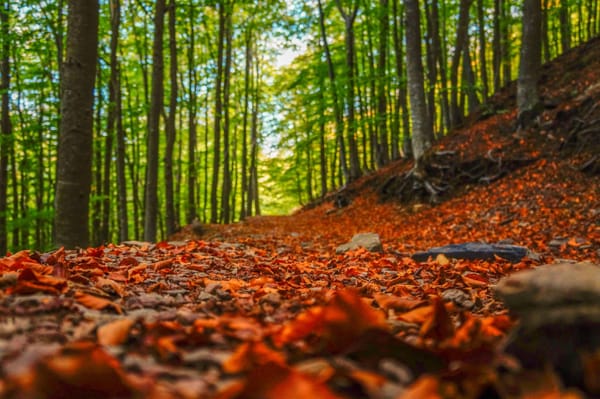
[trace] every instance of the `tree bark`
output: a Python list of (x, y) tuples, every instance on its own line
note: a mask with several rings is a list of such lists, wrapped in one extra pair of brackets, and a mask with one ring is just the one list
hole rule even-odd
[(321, 0), (318, 0), (319, 20), (320, 31), (326, 58), (328, 70), (328, 74), (331, 85), (331, 92), (333, 103), (335, 122), (336, 139), (339, 151), (340, 167), (345, 180), (348, 181), (349, 172), (347, 164), (347, 159), (344, 139), (343, 137), (344, 127), (342, 109), (338, 95), (336, 83), (336, 75), (329, 46), (325, 29), (325, 18)]
[(62, 66), (61, 112), (62, 116), (59, 139), (55, 208), (55, 244), (69, 248), (88, 246), (89, 241), (88, 223), (89, 213), (89, 198), (91, 183), (91, 170), (93, 127), (93, 93), (97, 58), (98, 36), (98, 20), (99, 8), (97, 0), (69, 0), (69, 5), (66, 58)]
[(379, 139), (377, 162), (379, 167), (383, 166), (389, 162), (389, 148), (388, 139), (387, 116), (387, 84), (386, 86), (387, 46), (388, 28), (389, 20), (388, 16), (389, 10), (389, 4), (388, 0), (380, 0), (380, 26), (379, 49), (379, 54), (377, 70), (378, 74), (378, 114), (377, 116)]
[(169, 70), (170, 91), (169, 100), (169, 110), (165, 128), (166, 134), (165, 175), (166, 230), (167, 236), (172, 235), (177, 230), (177, 225), (174, 196), (174, 187), (173, 154), (176, 135), (176, 123), (178, 90), (177, 73), (177, 54), (176, 31), (176, 5), (175, 0), (170, 0), (169, 7), (168, 29), (169, 33), (169, 55), (170, 59)]
[(419, 6), (418, 0), (406, 0), (405, 4), (406, 10), (406, 34), (407, 56), (407, 66), (408, 86), (411, 109), (412, 133), (412, 148), (416, 169), (420, 169), (422, 157), (427, 149), (432, 145), (431, 140), (432, 134), (431, 129), (431, 125), (427, 119), (427, 113), (424, 88), (424, 75), (422, 62), (421, 41)]
[(230, 200), (232, 187), (231, 172), (230, 133), (230, 118), (229, 109), (231, 78), (233, 28), (232, 24), (233, 2), (227, 3), (226, 18), (226, 31), (225, 38), (226, 42), (223, 84), (223, 180), (221, 198), (221, 209), (222, 213), (221, 218), (223, 223), (228, 224), (231, 220)]
[(336, 0), (336, 4), (344, 21), (345, 31), (347, 90), (346, 104), (347, 112), (347, 136), (350, 160), (350, 167), (348, 181), (355, 181), (361, 174), (356, 137), (355, 108), (355, 44), (354, 23), (358, 10), (358, 0), (355, 0), (348, 11), (345, 11), (340, 0)]
[(0, 9), (0, 30), (2, 41), (1, 43), (0, 68), (1, 79), (0, 84), (1, 97), (0, 134), (0, 254), (2, 257), (6, 253), (8, 240), (7, 222), (8, 200), (7, 202), (8, 186), (8, 170), (9, 158), (12, 147), (12, 127), (10, 117), (10, 100), (9, 96), (10, 86), (10, 53), (11, 45), (9, 31), (10, 1), (4, 1)]
[(215, 104), (214, 127), (213, 136), (214, 134), (213, 153), (213, 163), (210, 207), (211, 205), (210, 223), (217, 223), (219, 218), (218, 205), (219, 207), (218, 196), (219, 174), (221, 159), (221, 122), (223, 108), (222, 87), (224, 50), (226, 31), (226, 5), (223, 0), (217, 3), (219, 18), (219, 25), (218, 40), (217, 69), (215, 87)]
[(252, 39), (253, 35), (252, 28), (248, 27), (245, 32), (245, 56), (244, 79), (244, 97), (242, 123), (242, 140), (241, 191), (240, 218), (241, 220), (245, 219), (248, 214), (247, 204), (247, 200), (249, 193), (248, 180), (248, 121), (249, 113), (250, 85), (253, 53), (252, 52)]
[(196, 121), (197, 109), (197, 75), (195, 71), (195, 26), (196, 22), (195, 17), (195, 7), (192, 5), (189, 9), (189, 29), (190, 41), (187, 54), (188, 58), (188, 80), (189, 90), (188, 127), (189, 131), (188, 140), (187, 188), (187, 203), (186, 222), (190, 225), (197, 217), (197, 207), (196, 194), (197, 178), (196, 157), (197, 135), (197, 125)]
[(520, 54), (519, 73), (517, 88), (517, 104), (519, 111), (519, 116), (520, 122), (527, 124), (534, 115), (525, 116), (525, 113), (534, 114), (538, 112), (540, 101), (538, 86), (541, 64), (541, 9), (540, 0), (525, 0), (523, 4), (523, 18), (522, 45)]
[(152, 80), (148, 133), (147, 152), (147, 165), (145, 191), (144, 228), (144, 240), (151, 242), (156, 241), (157, 233), (158, 207), (158, 172), (160, 116), (162, 112), (164, 91), (163, 82), (164, 76), (163, 41), (165, 5), (165, 0), (157, 0), (155, 8), (154, 25)]
[(450, 117), (451, 127), (454, 128), (458, 126), (462, 123), (463, 116), (459, 106), (459, 85), (458, 81), (460, 61), (464, 51), (468, 51), (468, 41), (469, 9), (473, 1), (474, 0), (461, 0), (459, 10), (459, 19), (457, 29), (455, 48), (455, 51), (452, 58), (450, 76), (451, 74), (451, 108)]

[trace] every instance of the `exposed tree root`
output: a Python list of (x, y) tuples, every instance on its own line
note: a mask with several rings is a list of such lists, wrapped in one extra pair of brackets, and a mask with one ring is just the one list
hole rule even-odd
[(500, 155), (490, 150), (485, 157), (467, 161), (461, 161), (456, 153), (451, 151), (430, 152), (423, 160), (420, 170), (412, 169), (405, 173), (391, 177), (379, 187), (379, 192), (383, 199), (397, 200), (402, 203), (421, 202), (438, 203), (458, 188), (462, 186), (476, 184), (488, 184), (502, 178), (510, 172), (534, 162), (538, 158), (510, 159), (505, 159)]

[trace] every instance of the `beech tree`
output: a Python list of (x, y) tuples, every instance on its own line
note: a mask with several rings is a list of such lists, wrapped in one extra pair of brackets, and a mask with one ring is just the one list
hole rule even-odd
[(539, 113), (540, 101), (538, 86), (541, 64), (541, 9), (540, 0), (524, 0), (523, 7), (522, 42), (520, 55), (519, 70), (519, 74), (517, 88), (517, 104), (519, 112), (519, 125), (526, 125)]
[(9, 98), (10, 82), (10, 61), (11, 39), (9, 35), (9, 24), (10, 2), (4, 1), (0, 6), (0, 30), (2, 37), (2, 41), (0, 44), (0, 72), (1, 76), (0, 85), (1, 94), (0, 127), (0, 255), (4, 255), (7, 250), (7, 203), (8, 175), (9, 156), (12, 148), (12, 127), (10, 117), (10, 102)]
[(406, 20), (407, 64), (408, 87), (411, 110), (412, 132), (412, 144), (413, 156), (416, 162), (417, 170), (420, 165), (419, 163), (426, 150), (432, 145), (431, 138), (432, 136), (431, 125), (428, 119), (425, 97), (424, 86), (424, 76), (422, 60), (421, 39), (419, 4), (418, 0), (407, 0), (405, 3)]
[(149, 115), (147, 149), (147, 165), (145, 191), (144, 226), (144, 239), (151, 242), (156, 240), (157, 232), (158, 204), (158, 178), (159, 146), (160, 114), (161, 116), (164, 101), (163, 96), (164, 92), (163, 81), (164, 76), (163, 41), (165, 6), (165, 0), (157, 0), (155, 5), (154, 24), (153, 60), (152, 69), (152, 80), (151, 103)]
[(97, 0), (68, 0), (68, 21), (66, 55), (62, 65), (61, 112), (62, 118), (59, 137), (56, 191), (55, 230), (55, 244), (69, 248), (87, 246), (89, 242), (88, 224), (89, 208), (89, 197), (91, 184), (92, 132), (93, 91), (96, 73), (96, 65), (98, 48), (98, 19), (99, 13)]

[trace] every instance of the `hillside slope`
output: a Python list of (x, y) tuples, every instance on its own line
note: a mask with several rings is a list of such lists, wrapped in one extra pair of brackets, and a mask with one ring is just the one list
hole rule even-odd
[[(419, 201), (409, 198), (403, 201), (390, 183), (401, 178), (403, 173), (410, 169), (412, 162), (401, 160), (362, 178), (317, 205), (310, 206), (290, 216), (252, 218), (239, 224), (223, 227), (213, 226), (207, 236), (231, 240), (235, 239), (254, 240), (293, 233), (289, 241), (330, 250), (360, 231), (372, 231), (380, 234), (387, 250), (405, 253), (433, 246), (456, 242), (509, 240), (516, 244), (524, 245), (545, 256), (600, 260), (600, 128), (600, 37), (570, 51), (543, 67), (541, 93), (546, 108), (534, 126), (524, 130), (516, 130), (515, 82), (491, 98), (485, 111), (469, 116), (467, 126), (451, 133), (436, 144), (432, 153), (443, 154), (437, 159), (447, 167), (442, 175), (432, 176), (439, 183), (454, 184), (440, 198), (441, 204), (432, 205), (426, 195)], [(337, 208), (334, 202), (337, 195), (343, 195), (350, 203), (347, 207)], [(189, 237), (191, 232), (189, 228), (177, 236)], [(461, 174), (476, 177), (466, 182)]]

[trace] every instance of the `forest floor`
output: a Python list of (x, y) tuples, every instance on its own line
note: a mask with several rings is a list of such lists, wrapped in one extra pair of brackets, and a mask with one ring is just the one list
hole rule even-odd
[[(433, 198), (426, 189), (418, 200), (406, 198), (402, 180), (412, 163), (400, 160), (289, 216), (261, 216), (228, 226), (206, 226), (201, 237), (188, 226), (166, 243), (131, 242), (77, 251), (58, 251), (42, 254), (24, 250), (0, 260), (0, 396), (11, 398), (85, 397), (90, 398), (354, 398), (387, 399), (434, 397), (463, 398), (505, 397), (538, 398), (580, 397), (600, 393), (600, 387), (594, 375), (577, 388), (565, 387), (555, 369), (525, 370), (502, 351), (504, 339), (516, 322), (491, 290), (498, 280), (512, 272), (563, 259), (600, 261), (600, 40), (595, 40), (569, 52), (545, 67), (541, 90), (546, 108), (532, 128), (517, 129), (513, 84), (494, 96), (485, 111), (471, 117), (466, 126), (442, 139), (434, 149), (429, 178), (441, 191)], [(414, 252), (441, 245), (476, 241), (524, 245), (536, 254), (515, 264), (504, 260), (457, 260), (440, 257), (419, 263), (409, 257)], [(375, 252), (359, 249), (336, 255), (336, 248), (362, 231), (380, 235), (384, 251)], [(459, 296), (448, 301), (448, 290)], [(342, 196), (345, 207), (334, 204)]]

